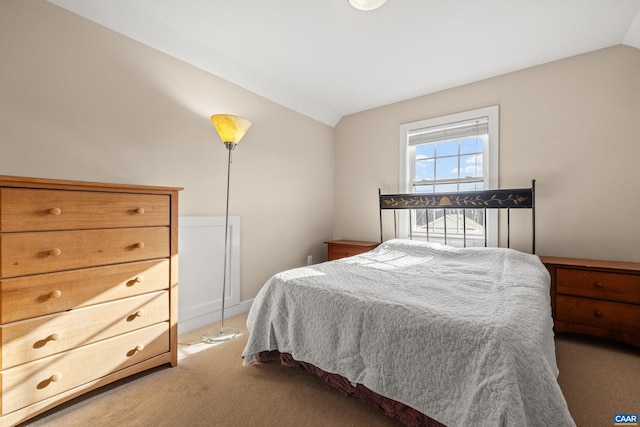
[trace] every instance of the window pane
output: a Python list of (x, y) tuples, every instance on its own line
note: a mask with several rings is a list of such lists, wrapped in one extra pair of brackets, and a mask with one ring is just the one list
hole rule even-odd
[(422, 144), (424, 145), (419, 145), (415, 147), (416, 153), (416, 159), (422, 158), (425, 157), (434, 157), (435, 155), (435, 145), (433, 144)]
[(461, 177), (483, 177), (482, 154), (475, 154), (473, 155), (468, 155), (460, 156), (460, 166), (462, 170), (460, 173)]
[(439, 185), (435, 185), (434, 188), (436, 193), (447, 192), (456, 192), (457, 190), (457, 185), (455, 184), (441, 184)]
[(418, 231), (426, 231), (426, 227), (428, 220), (428, 212), (425, 210), (414, 210), (415, 220), (415, 230)]
[(434, 159), (420, 160), (416, 160), (415, 176), (415, 180), (419, 181), (427, 179), (432, 180), (434, 179)]
[(414, 187), (414, 192), (419, 193), (433, 193), (434, 191), (434, 186), (432, 185), (420, 185)]
[(443, 158), (437, 158), (435, 168), (435, 176), (437, 180), (443, 179), (458, 178), (458, 157), (447, 157)]
[(445, 210), (431, 210), (426, 218), (423, 217), (419, 218), (423, 221), (427, 219), (427, 223), (421, 228), (424, 230), (426, 225), (430, 232), (444, 234), (445, 230), (445, 221), (446, 223), (446, 234), (455, 240), (456, 236), (460, 239), (466, 229), (467, 238), (476, 238), (484, 236), (484, 211), (478, 210), (447, 209), (445, 214)]
[(458, 140), (453, 140), (451, 141), (446, 141), (435, 144), (436, 152), (437, 157), (447, 156), (458, 156)]
[(460, 153), (462, 154), (481, 153), (483, 150), (482, 138), (471, 137), (469, 138), (465, 138), (461, 140), (460, 147)]
[(459, 191), (472, 191), (483, 190), (483, 182), (474, 182), (472, 183), (461, 183), (459, 186)]

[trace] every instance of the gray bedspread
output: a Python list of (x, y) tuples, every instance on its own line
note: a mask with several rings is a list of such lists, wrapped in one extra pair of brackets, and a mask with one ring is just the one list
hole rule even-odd
[(401, 402), (448, 426), (575, 426), (558, 383), (549, 294), (549, 275), (537, 256), (500, 248), (458, 248), (407, 240), (392, 240), (365, 254), (283, 272), (272, 277), (255, 298), (247, 322), (250, 334), (243, 356), (245, 364), (252, 364), (260, 351), (277, 350), (363, 385), (379, 394)]

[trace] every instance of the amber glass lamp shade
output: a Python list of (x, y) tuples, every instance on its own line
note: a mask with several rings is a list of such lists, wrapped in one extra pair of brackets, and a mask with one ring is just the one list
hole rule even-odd
[(226, 144), (237, 144), (244, 136), (251, 125), (251, 124), (248, 120), (238, 116), (221, 114), (219, 114), (210, 116), (211, 121), (215, 127), (222, 141)]

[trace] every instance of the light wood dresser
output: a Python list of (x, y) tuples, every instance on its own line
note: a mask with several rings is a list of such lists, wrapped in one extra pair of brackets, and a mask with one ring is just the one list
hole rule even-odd
[(551, 274), (551, 292), (555, 332), (572, 332), (598, 336), (616, 340), (640, 347), (640, 263), (578, 259), (542, 256), (541, 259)]
[(110, 184), (4, 176), (0, 176), (0, 392), (0, 425), (16, 424), (91, 390), (141, 371), (164, 364), (177, 365), (177, 321), (178, 193), (182, 188)]

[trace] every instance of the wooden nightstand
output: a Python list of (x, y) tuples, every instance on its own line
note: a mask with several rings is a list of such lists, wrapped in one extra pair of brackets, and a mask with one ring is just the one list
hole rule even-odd
[(640, 263), (592, 260), (552, 257), (540, 257), (551, 274), (551, 291), (553, 315), (556, 332), (573, 332), (599, 336), (624, 342), (640, 347)]
[(381, 243), (377, 242), (369, 242), (349, 240), (336, 240), (324, 242), (328, 245), (328, 261), (330, 261), (367, 252), (377, 247)]

